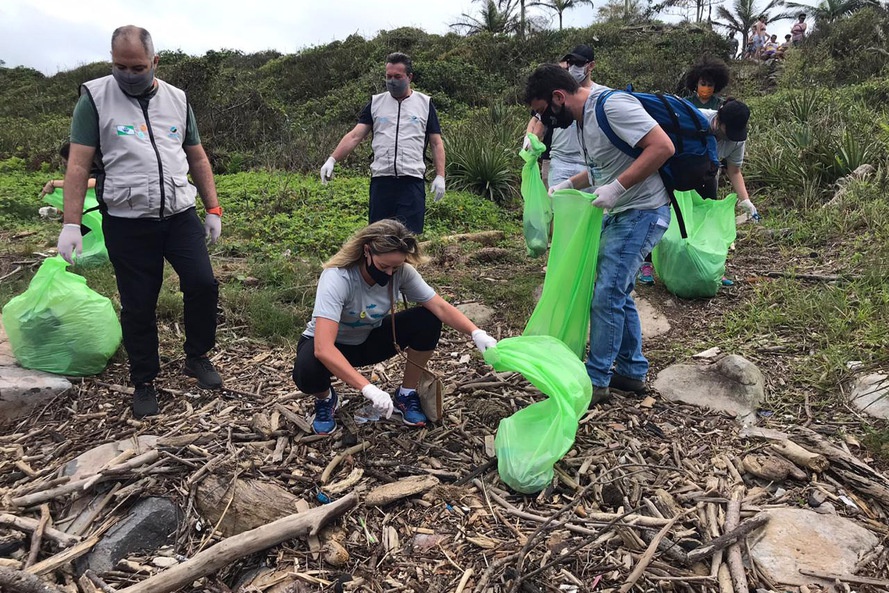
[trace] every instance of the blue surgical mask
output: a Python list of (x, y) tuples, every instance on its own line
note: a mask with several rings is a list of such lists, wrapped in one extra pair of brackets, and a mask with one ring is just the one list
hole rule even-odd
[(394, 98), (398, 99), (404, 97), (407, 93), (410, 82), (406, 77), (401, 79), (386, 79), (386, 86), (387, 90)]
[(133, 73), (115, 68), (112, 68), (112, 74), (119, 86), (126, 94), (136, 97), (143, 95), (152, 85), (154, 81), (154, 75), (155, 69), (151, 68), (142, 73)]
[(584, 82), (587, 77), (586, 70), (585, 66), (581, 66), (569, 65), (568, 70), (569, 74), (580, 84)]

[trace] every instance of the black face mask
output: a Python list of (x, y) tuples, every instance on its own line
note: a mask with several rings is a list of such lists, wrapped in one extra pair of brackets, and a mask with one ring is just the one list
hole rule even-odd
[(551, 102), (542, 114), (540, 114), (542, 123), (548, 128), (559, 128), (564, 129), (570, 127), (574, 120), (572, 115), (565, 105), (563, 105), (560, 111), (556, 113), (553, 109)]
[(378, 269), (374, 264), (371, 256), (368, 254), (368, 259), (369, 263), (366, 263), (366, 269), (371, 278), (380, 286), (386, 286), (391, 279), (390, 275)]

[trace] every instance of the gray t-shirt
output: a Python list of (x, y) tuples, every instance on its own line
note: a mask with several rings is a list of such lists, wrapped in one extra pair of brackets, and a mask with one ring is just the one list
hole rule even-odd
[[(720, 162), (724, 159), (729, 163), (733, 164), (740, 168), (743, 164), (744, 158), (746, 141), (740, 141), (740, 142), (728, 140), (721, 132), (716, 131), (717, 143), (717, 155)], [(713, 123), (718, 113), (716, 110), (712, 110), (702, 109), (701, 111), (709, 121), (712, 129)]]
[(555, 128), (553, 132), (550, 150), (550, 159), (573, 164), (584, 165), (584, 159), (581, 147), (578, 140), (576, 122), (572, 122), (571, 127), (564, 129)]
[[(584, 107), (583, 126), (578, 131), (578, 138), (585, 155), (593, 188), (612, 182), (634, 162), (634, 158), (624, 153), (612, 143), (598, 125), (596, 115), (596, 101), (601, 94), (612, 89), (594, 83)], [(636, 98), (627, 93), (614, 93), (606, 100), (604, 110), (610, 125), (615, 134), (633, 147), (658, 124), (645, 110)], [(628, 190), (609, 211), (613, 214), (632, 209), (645, 210), (658, 208), (669, 203), (669, 197), (658, 172), (654, 173)]]
[[(388, 314), (391, 308), (389, 293), (389, 286), (369, 285), (361, 275), (359, 265), (346, 268), (328, 268), (323, 271), (319, 280), (312, 318), (303, 334), (307, 337), (313, 337), (315, 332), (315, 318), (319, 317), (332, 320), (339, 324), (337, 336), (335, 342), (347, 345), (357, 345), (364, 342), (372, 330), (380, 326), (384, 317)], [(401, 291), (410, 302), (424, 303), (432, 299), (436, 293), (422, 278), (413, 266), (406, 263), (392, 276), (393, 292), (397, 300)]]

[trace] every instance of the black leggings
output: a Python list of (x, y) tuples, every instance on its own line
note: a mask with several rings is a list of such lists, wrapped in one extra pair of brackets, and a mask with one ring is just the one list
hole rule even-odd
[[(434, 350), (440, 338), (442, 323), (434, 314), (422, 307), (415, 307), (396, 313), (395, 318), (396, 339), (399, 347), (420, 351)], [(380, 326), (372, 330), (364, 342), (357, 345), (335, 344), (351, 365), (357, 367), (379, 363), (396, 355), (392, 334), (391, 315), (386, 315)], [(314, 338), (304, 336), (299, 340), (292, 376), (297, 387), (303, 392), (312, 394), (324, 392), (330, 387), (332, 374), (314, 355)]]

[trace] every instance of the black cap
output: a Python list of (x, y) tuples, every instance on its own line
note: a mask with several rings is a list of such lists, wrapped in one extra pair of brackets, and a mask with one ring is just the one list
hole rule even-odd
[(747, 140), (748, 124), (750, 114), (750, 110), (743, 102), (729, 98), (718, 111), (718, 121), (725, 126), (725, 130), (726, 136), (729, 140), (738, 142)]
[(572, 51), (561, 58), (561, 61), (568, 61), (569, 59), (577, 61), (590, 62), (594, 61), (594, 51), (589, 45), (582, 44), (575, 47)]

